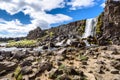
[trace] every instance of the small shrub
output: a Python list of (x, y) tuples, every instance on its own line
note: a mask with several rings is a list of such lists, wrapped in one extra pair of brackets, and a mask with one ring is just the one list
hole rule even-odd
[(66, 66), (63, 64), (59, 66), (60, 67), (58, 68), (63, 70)]
[(88, 60), (88, 57), (83, 55), (80, 55), (78, 56), (81, 61), (85, 61)]

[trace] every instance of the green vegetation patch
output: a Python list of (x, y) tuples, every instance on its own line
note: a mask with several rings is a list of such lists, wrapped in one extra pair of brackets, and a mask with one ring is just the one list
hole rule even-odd
[(22, 80), (23, 76), (21, 72), (21, 67), (19, 65), (15, 70), (14, 75), (15, 79), (18, 80)]
[(102, 29), (103, 23), (103, 19), (102, 21), (103, 17), (103, 12), (98, 18), (98, 20), (96, 28), (96, 34), (101, 34), (102, 32), (101, 27)]
[(28, 40), (24, 39), (26, 40), (16, 41), (9, 41), (7, 45), (7, 47), (22, 47), (20, 48), (25, 47), (35, 47), (37, 42), (36, 40)]
[(82, 20), (83, 24), (79, 26), (81, 27), (78, 28), (78, 32), (81, 34), (79, 35), (83, 35), (83, 34), (85, 30), (86, 22), (86, 20)]
[(83, 61), (87, 61), (88, 59), (88, 57), (83, 55), (79, 55), (78, 58), (79, 60)]

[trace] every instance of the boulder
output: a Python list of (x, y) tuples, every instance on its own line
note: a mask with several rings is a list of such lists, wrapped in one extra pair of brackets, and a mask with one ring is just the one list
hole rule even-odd
[(23, 66), (21, 71), (23, 75), (27, 75), (32, 73), (32, 67), (25, 66), (24, 68)]
[(26, 51), (19, 50), (15, 50), (13, 51), (12, 52), (13, 56), (12, 59), (16, 59), (20, 60), (26, 57), (27, 56), (29, 55), (26, 55)]
[(52, 64), (49, 62), (43, 62), (37, 65), (39, 65), (39, 70), (37, 70), (41, 73), (43, 73), (45, 70), (50, 71), (52, 68)]
[(5, 71), (13, 71), (17, 66), (17, 64), (13, 62), (10, 62), (6, 61), (8, 62), (3, 61), (5, 62), (0, 62), (0, 72)]

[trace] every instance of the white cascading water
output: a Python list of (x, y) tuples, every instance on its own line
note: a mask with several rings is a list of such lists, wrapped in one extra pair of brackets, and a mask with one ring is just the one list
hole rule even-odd
[[(86, 21), (86, 25), (84, 34), (83, 34), (82, 38), (88, 38), (90, 36), (94, 36), (95, 34), (95, 28), (97, 24), (97, 18), (90, 18), (92, 19), (87, 19)], [(86, 46), (90, 46), (90, 44), (86, 41), (88, 40), (85, 40)]]

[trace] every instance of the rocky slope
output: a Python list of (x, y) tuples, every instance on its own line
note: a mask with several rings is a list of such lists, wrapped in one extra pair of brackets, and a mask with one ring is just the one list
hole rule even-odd
[(43, 47), (42, 52), (39, 48), (29, 49), (31, 48), (18, 49), (11, 51), (0, 51), (0, 80), (120, 80), (120, 46), (114, 45), (110, 45), (112, 46), (101, 46), (97, 47), (86, 48), (68, 47), (58, 47), (51, 50), (49, 49), (44, 49)]
[(54, 35), (54, 36), (58, 36), (62, 35), (65, 36), (63, 35), (73, 34), (77, 34), (82, 35), (84, 33), (85, 25), (86, 21), (84, 20), (79, 21), (74, 22), (64, 25), (63, 25), (56, 27), (46, 30), (41, 30), (40, 28), (36, 28), (35, 30), (30, 31), (27, 37), (29, 39), (35, 39), (40, 38), (52, 32)]
[(100, 39), (100, 44), (104, 45), (109, 43), (110, 42), (113, 44), (120, 44), (120, 0), (115, 1), (111, 0), (107, 0), (106, 5), (104, 12), (103, 22), (102, 31), (102, 37)]

